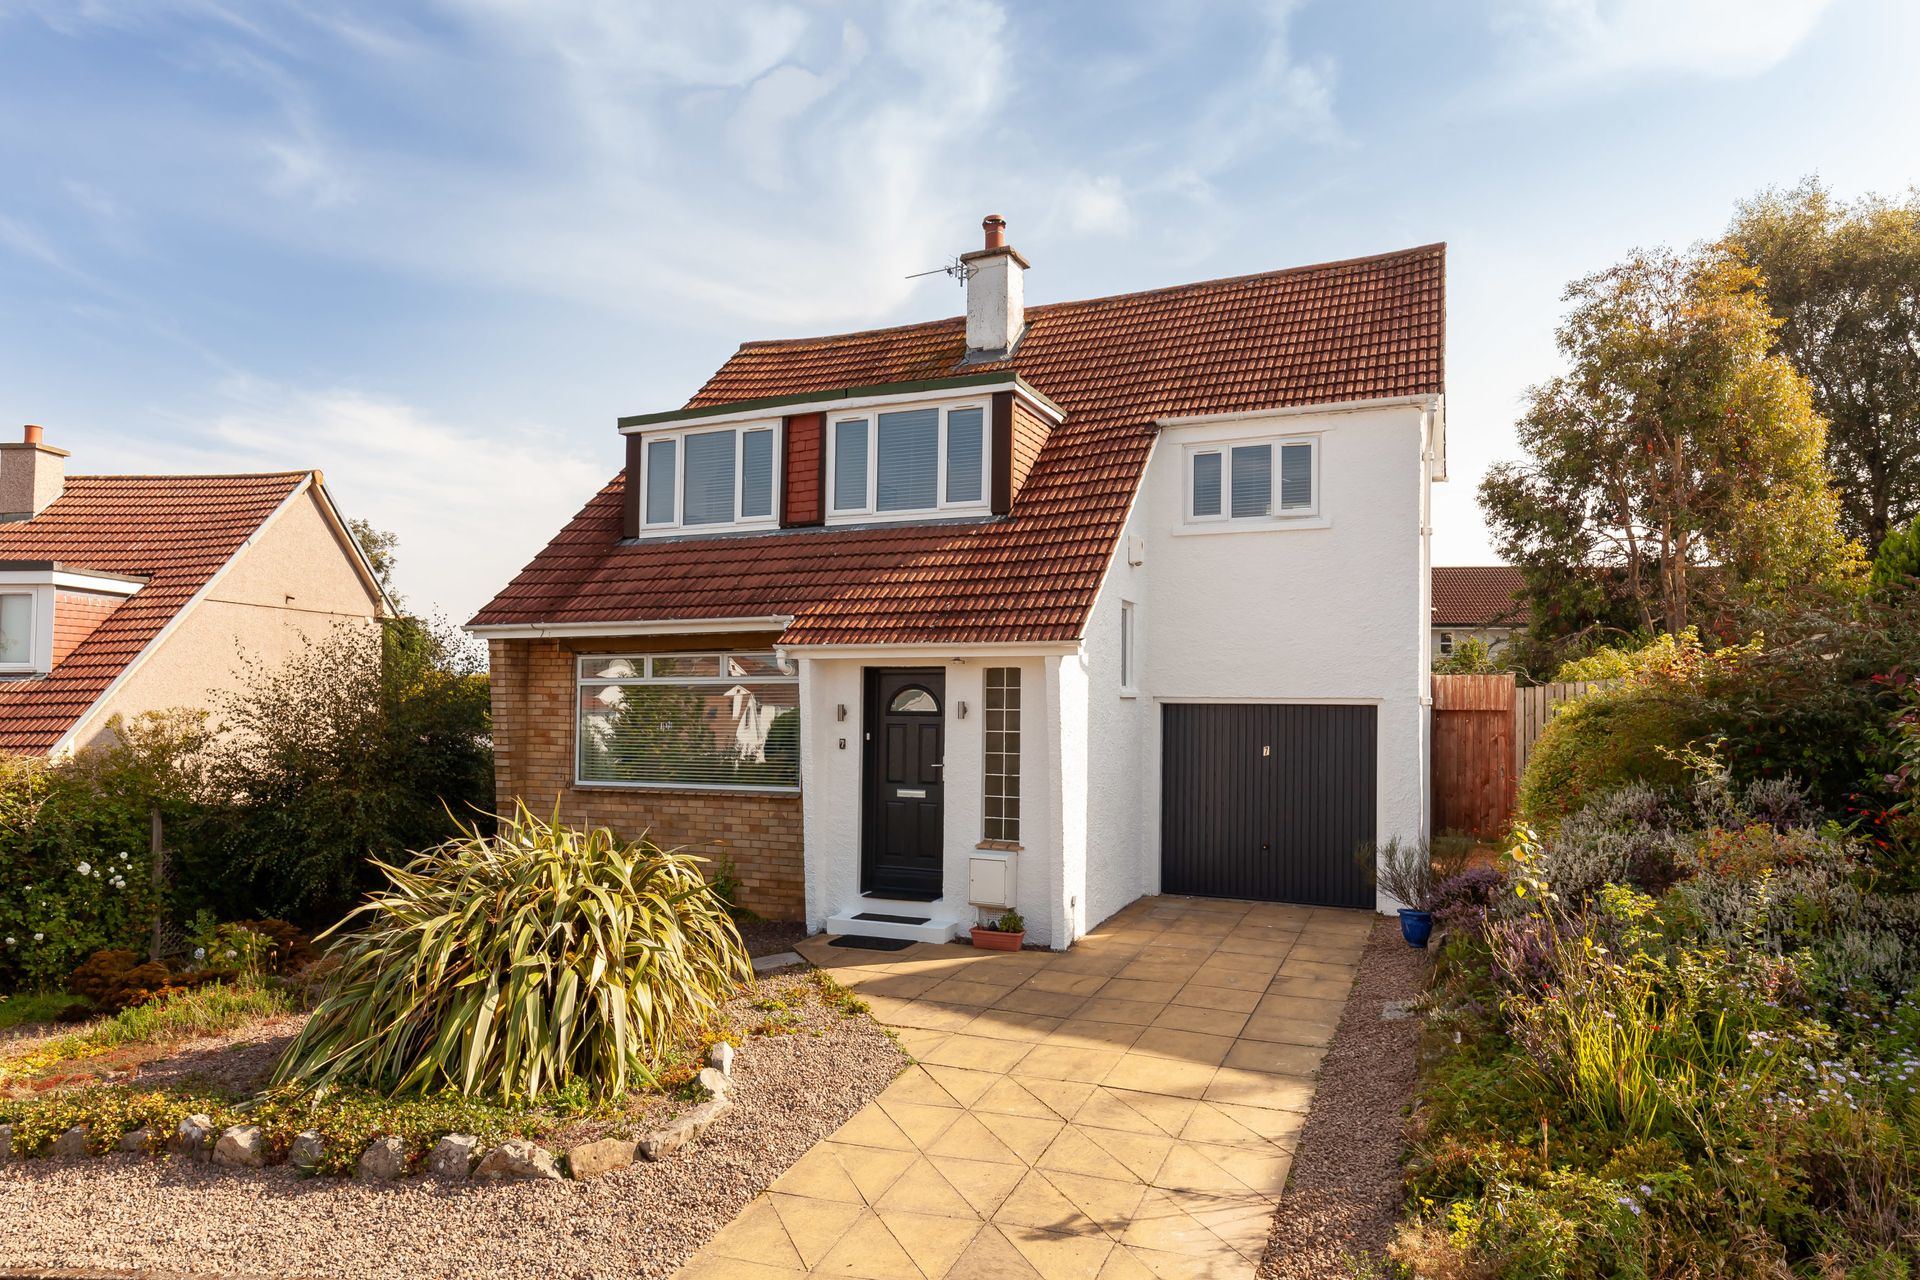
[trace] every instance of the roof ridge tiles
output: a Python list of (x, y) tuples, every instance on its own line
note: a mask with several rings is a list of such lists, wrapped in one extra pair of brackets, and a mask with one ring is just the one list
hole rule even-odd
[[(1391, 251), (1222, 277), (1111, 294), (1034, 304), (1026, 308), (1027, 315), (1160, 296), (1192, 292), (1308, 273), (1322, 272), (1404, 258), (1411, 259), (1447, 251), (1446, 240)], [(817, 344), (827, 345), (889, 333), (901, 333), (964, 326), (965, 316), (961, 315), (829, 334), (745, 340), (736, 348), (736, 352), (762, 348), (791, 348)]]

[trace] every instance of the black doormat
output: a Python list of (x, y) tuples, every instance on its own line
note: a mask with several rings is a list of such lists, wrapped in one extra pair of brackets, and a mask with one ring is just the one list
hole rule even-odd
[(870, 912), (861, 912), (853, 916), (853, 920), (915, 925), (925, 924), (929, 922), (929, 917), (919, 917)]
[(832, 947), (888, 952), (905, 950), (914, 944), (912, 940), (886, 938), (862, 935), (844, 935), (833, 940), (828, 945)]

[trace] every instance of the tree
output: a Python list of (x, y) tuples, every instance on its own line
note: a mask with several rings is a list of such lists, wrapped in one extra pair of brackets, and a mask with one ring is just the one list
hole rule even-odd
[(1777, 325), (1755, 288), (1756, 274), (1721, 246), (1686, 253), (1638, 252), (1619, 266), (1573, 283), (1564, 295), (1573, 305), (1557, 336), (1570, 370), (1533, 389), (1517, 430), (1528, 459), (1495, 465), (1478, 495), (1500, 551), (1525, 572), (1535, 637), (1588, 642), (1599, 632), (1680, 633), (1700, 612), (1742, 599), (1763, 598), (1806, 582), (1857, 577), (1860, 553), (1840, 534), (1836, 499), (1822, 457), (1824, 430), (1805, 379), (1772, 346)]
[(1890, 532), (1881, 542), (1872, 562), (1871, 579), (1874, 587), (1883, 593), (1889, 594), (1920, 589), (1920, 517), (1916, 517), (1905, 525)]
[(355, 517), (348, 520), (348, 528), (365, 556), (377, 582), (390, 597), (398, 601), (393, 584), (393, 576), (399, 539), (397, 534), (376, 528), (367, 520)]
[(1780, 347), (1812, 384), (1815, 407), (1830, 421), (1825, 456), (1840, 490), (1842, 529), (1866, 546), (1875, 546), (1897, 525), (1920, 514), (1920, 190), (1910, 191), (1903, 202), (1868, 196), (1850, 205), (1835, 201), (1817, 180), (1809, 179), (1789, 191), (1769, 191), (1740, 206), (1728, 235), (1746, 261), (1759, 271), (1767, 303), (1781, 321)]

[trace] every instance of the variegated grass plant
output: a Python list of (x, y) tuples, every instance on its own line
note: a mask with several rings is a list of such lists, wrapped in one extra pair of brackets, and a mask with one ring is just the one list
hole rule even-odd
[(539, 818), (520, 805), (491, 838), (471, 829), (397, 867), (379, 863), (390, 883), (325, 935), (338, 966), (313, 1016), (276, 1068), (275, 1083), (358, 1085), (403, 1095), (441, 1090), (516, 1100), (571, 1087), (601, 1098), (652, 1083), (665, 1054), (691, 1030), (708, 1022), (753, 969), (737, 930), (691, 856), (620, 840), (603, 827), (581, 832)]

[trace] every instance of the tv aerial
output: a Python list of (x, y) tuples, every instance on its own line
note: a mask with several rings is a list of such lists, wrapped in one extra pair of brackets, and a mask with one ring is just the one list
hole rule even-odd
[(920, 278), (937, 274), (945, 274), (963, 285), (975, 272), (977, 268), (957, 257), (943, 267), (907, 275), (907, 279)]

